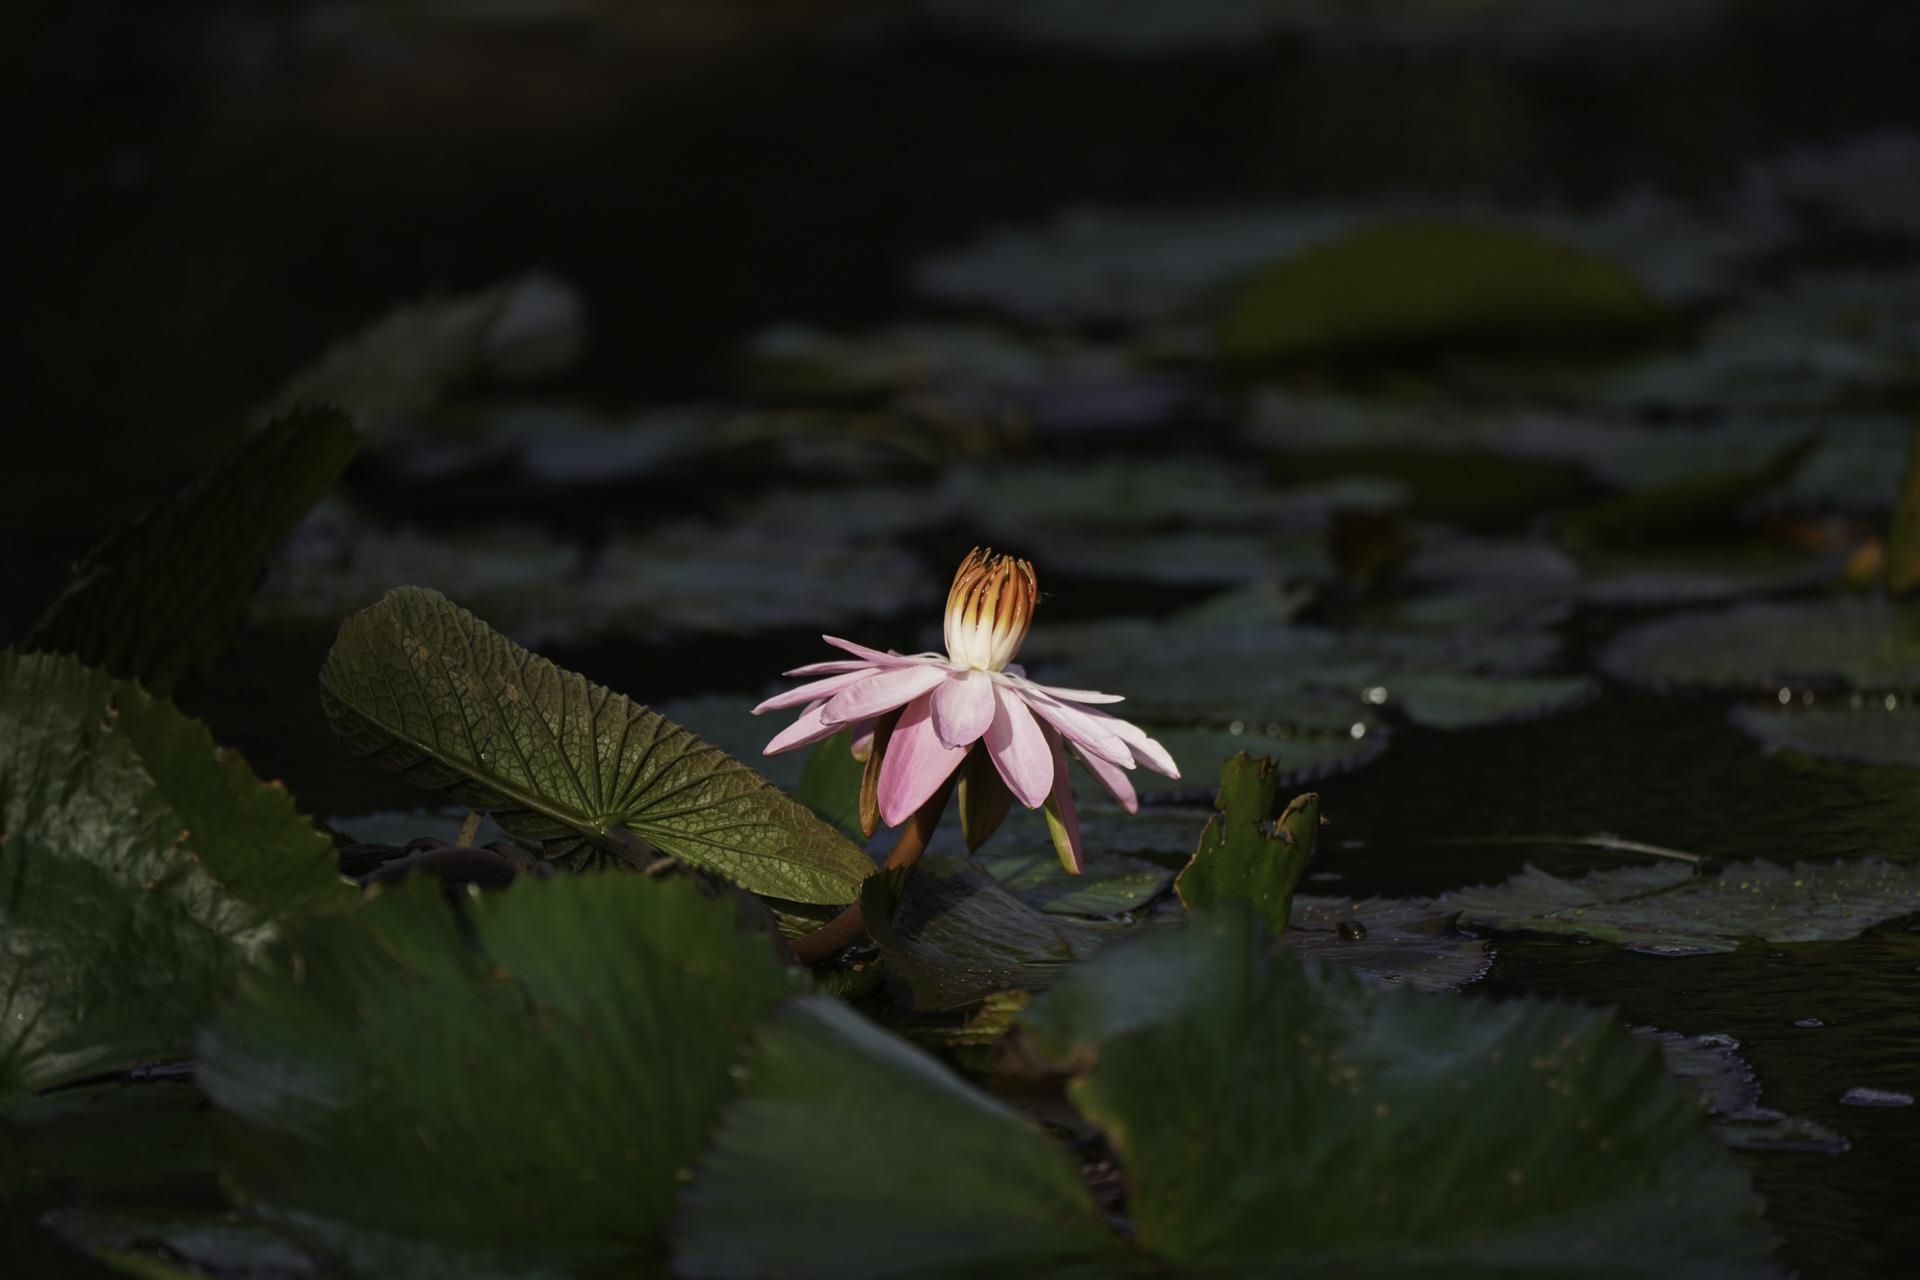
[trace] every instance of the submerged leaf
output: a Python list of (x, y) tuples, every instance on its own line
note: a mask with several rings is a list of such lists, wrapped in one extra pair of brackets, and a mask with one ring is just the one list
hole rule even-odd
[(1248, 282), (1220, 322), (1216, 343), (1225, 363), (1244, 368), (1490, 352), (1505, 354), (1580, 353), (1646, 339), (1668, 328), (1669, 316), (1633, 275), (1602, 255), (1517, 228), (1465, 221), (1432, 219), (1385, 222), (1317, 244), (1266, 269)]
[(1244, 904), (1276, 934), (1286, 929), (1294, 891), (1313, 853), (1319, 828), (1319, 797), (1312, 792), (1296, 797), (1277, 818), (1273, 816), (1279, 784), (1272, 762), (1240, 753), (1224, 762), (1214, 813), (1200, 836), (1196, 851), (1175, 883), (1181, 902), (1191, 912), (1226, 903)]
[(321, 673), (324, 702), (333, 727), (357, 754), (472, 808), (487, 811), (512, 835), (545, 841), (549, 858), (581, 863), (599, 856), (645, 860), (647, 846), (724, 876), (751, 891), (802, 903), (850, 902), (873, 865), (860, 848), (756, 773), (658, 714), (516, 645), (434, 591), (402, 587), (346, 621)]
[[(786, 1005), (763, 1023), (740, 1079), (741, 1095), (726, 1107), (711, 1144), (696, 1167), (675, 1234), (674, 1273), (689, 1277), (816, 1277), (827, 1280), (912, 1276), (964, 1278), (991, 1275), (1099, 1280), (1132, 1273), (1128, 1248), (1108, 1230), (1072, 1159), (1025, 1118), (965, 1082), (932, 1058), (830, 999), (807, 996)], [(820, 1162), (823, 1152), (834, 1153), (830, 1170)]]
[(242, 759), (216, 746), (206, 728), (136, 686), (63, 656), (0, 654), (0, 906), (0, 1098), (24, 1093), (92, 1072), (125, 1069), (140, 1060), (184, 1054), (195, 1024), (289, 918), (328, 908), (349, 896), (338, 882), (331, 842), (297, 811), (283, 787), (258, 781)]
[(1284, 942), (1295, 951), (1385, 986), (1403, 985), (1420, 992), (1452, 991), (1479, 981), (1491, 967), (1494, 957), (1486, 941), (1455, 928), (1455, 914), (1426, 899), (1353, 899), (1295, 895)]
[(204, 664), (242, 624), (269, 553), (332, 486), (362, 442), (344, 415), (332, 410), (309, 410), (290, 414), (252, 435), (187, 489), (110, 534), (75, 567), (73, 579), (29, 632), (24, 647), (70, 653), (164, 695), (190, 670)]
[(737, 931), (731, 907), (685, 880), (604, 875), (521, 883), (509, 892), (465, 900), (465, 928), (433, 886), (415, 881), (384, 892), (354, 915), (303, 931), (270, 972), (255, 977), (199, 1040), (200, 1083), (222, 1113), (219, 1148), (224, 1172), (260, 1217), (368, 1275), (570, 1275), (592, 1265), (642, 1275), (659, 1268), (680, 1182), (732, 1086), (729, 1074), (756, 1020), (799, 987), (762, 936)]
[(860, 897), (867, 928), (885, 956), (887, 981), (913, 1009), (930, 1011), (962, 1009), (999, 990), (1041, 990), (1066, 966), (1093, 953), (1105, 937), (1089, 925), (1034, 910), (967, 859), (929, 854), (913, 869), (879, 873), (867, 882)]
[(1182, 1269), (1204, 1274), (1576, 1272), (1627, 1277), (1772, 1275), (1771, 1246), (1746, 1174), (1710, 1137), (1699, 1104), (1665, 1074), (1657, 1052), (1632, 1040), (1609, 1013), (1529, 1000), (1494, 1002), (1371, 989), (1339, 973), (1303, 964), (1264, 936), (1250, 914), (1229, 910), (1196, 917), (1185, 929), (1142, 935), (1073, 970), (1031, 1008), (1025, 1024), (1045, 1054), (1078, 1066), (1068, 1096), (1110, 1138), (1126, 1176), (1136, 1246)]
[(1530, 867), (1503, 884), (1455, 891), (1440, 899), (1468, 927), (1492, 931), (1569, 934), (1622, 943), (1634, 950), (1663, 955), (1693, 955), (1734, 951), (1745, 938), (1777, 944), (1849, 939), (1886, 920), (1920, 912), (1920, 866), (1902, 866), (1873, 858), (1827, 864), (1743, 862), (1703, 876), (1692, 865), (1665, 863), (1600, 871), (1567, 880)]

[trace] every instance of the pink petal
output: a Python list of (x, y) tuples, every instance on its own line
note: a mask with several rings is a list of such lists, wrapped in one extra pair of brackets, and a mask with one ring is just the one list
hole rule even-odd
[(842, 727), (838, 724), (826, 724), (820, 715), (825, 703), (816, 703), (806, 709), (794, 723), (773, 738), (763, 750), (763, 754), (772, 755), (815, 743), (833, 735)]
[(912, 660), (896, 653), (879, 651), (836, 637), (823, 635), (822, 639), (827, 643), (841, 649), (877, 666), (888, 667), (901, 665)]
[(1138, 813), (1138, 800), (1135, 790), (1125, 771), (1111, 763), (1084, 752), (1081, 756), (1081, 763), (1093, 774), (1120, 805), (1129, 813)]
[(801, 666), (784, 672), (786, 676), (824, 675), (870, 668), (876, 664), (861, 660), (847, 659), (820, 662)]
[(1123, 768), (1133, 768), (1134, 759), (1126, 743), (1108, 727), (1112, 719), (1052, 701), (1034, 694), (1030, 689), (1021, 691), (1029, 708), (1087, 754), (1098, 755)]
[(1130, 747), (1138, 763), (1167, 777), (1177, 779), (1181, 776), (1176, 763), (1164, 747), (1130, 722), (1114, 717), (1100, 715), (1101, 720)]
[(1044, 802), (1053, 785), (1053, 760), (1040, 726), (1019, 695), (995, 684), (995, 715), (984, 737), (988, 753), (1000, 775), (1018, 800), (1028, 809), (1038, 808)]
[(1033, 682), (1037, 688), (1054, 699), (1069, 702), (1091, 704), (1105, 704), (1125, 701), (1123, 696), (1093, 691), (1038, 684)]
[(941, 665), (916, 664), (911, 666), (886, 670), (874, 673), (830, 698), (823, 709), (823, 720), (838, 724), (873, 718), (892, 710), (927, 692), (947, 678), (948, 669)]
[(904, 822), (923, 806), (960, 765), (966, 754), (966, 748), (950, 748), (940, 741), (932, 726), (931, 698), (921, 697), (909, 703), (895, 726), (884, 755), (878, 785), (878, 800), (882, 819), (889, 827)]
[(980, 738), (992, 723), (995, 710), (994, 681), (982, 671), (972, 670), (957, 678), (949, 678), (934, 689), (931, 700), (932, 720), (936, 732), (942, 742), (951, 747), (965, 747)]
[(770, 711), (811, 702), (824, 701), (844, 689), (865, 679), (874, 671), (868, 664), (860, 664), (859, 669), (805, 684), (767, 699), (753, 708), (752, 714), (757, 715)]
[(1072, 795), (1066, 752), (1059, 736), (1047, 730), (1045, 734), (1053, 761), (1054, 771), (1053, 787), (1047, 807), (1048, 826), (1063, 867), (1069, 874), (1080, 875), (1084, 867), (1083, 847), (1077, 815)]

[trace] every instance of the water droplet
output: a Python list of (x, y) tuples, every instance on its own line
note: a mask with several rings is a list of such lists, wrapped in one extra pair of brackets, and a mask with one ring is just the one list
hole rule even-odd
[(1389, 695), (1387, 689), (1383, 686), (1374, 686), (1366, 689), (1363, 694), (1364, 699), (1370, 704), (1378, 706), (1386, 703)]
[(1912, 1106), (1915, 1100), (1911, 1094), (1868, 1087), (1855, 1086), (1843, 1093), (1838, 1100), (1843, 1105), (1874, 1108), (1894, 1108)]
[(1815, 692), (1811, 689), (1803, 690), (1802, 697), (1802, 701), (1803, 705), (1812, 705), (1815, 699)]
[(1793, 1025), (1796, 1027), (1812, 1029), (1822, 1027), (1825, 1025), (1823, 1020), (1816, 1017), (1806, 1017), (1794, 1021)]
[(1281, 724), (1276, 721), (1269, 721), (1266, 727), (1266, 736), (1273, 737), (1279, 736), (1282, 728)]
[(1792, 693), (1789, 688), (1783, 687), (1778, 690), (1777, 698), (1780, 704), (1785, 705), (1790, 704), (1792, 700)]
[(1350, 736), (1356, 740), (1363, 738), (1367, 730), (1365, 723), (1355, 722), (1350, 729)]
[(1893, 711), (1898, 708), (1898, 698), (1896, 694), (1888, 693), (1885, 697), (1883, 703), (1886, 710)]
[(1229, 733), (1234, 736), (1238, 736), (1242, 735), (1245, 729), (1245, 725), (1243, 721), (1235, 719), (1228, 727)]

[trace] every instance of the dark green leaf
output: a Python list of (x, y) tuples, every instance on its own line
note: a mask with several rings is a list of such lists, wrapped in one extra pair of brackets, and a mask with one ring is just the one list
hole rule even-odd
[(433, 591), (403, 587), (346, 621), (321, 673), (324, 702), (334, 728), (355, 752), (467, 806), (489, 812), (510, 834), (546, 842), (550, 858), (589, 861), (591, 852), (647, 844), (757, 892), (806, 904), (850, 902), (873, 863), (861, 849), (747, 767), (654, 712), (518, 646)]
[(1218, 325), (1217, 348), (1224, 363), (1243, 368), (1433, 356), (1456, 353), (1578, 354), (1648, 339), (1669, 327), (1669, 316), (1633, 275), (1596, 253), (1512, 227), (1434, 219), (1385, 222), (1323, 241), (1264, 270), (1245, 285)]
[(119, 1274), (154, 1280), (159, 1277), (243, 1277), (247, 1280), (301, 1280), (326, 1274), (325, 1268), (272, 1231), (231, 1212), (131, 1210), (78, 1206), (49, 1212), (42, 1221), (45, 1227), (70, 1245)]
[(864, 842), (865, 837), (861, 834), (860, 791), (865, 765), (850, 753), (850, 733), (843, 732), (815, 745), (808, 754), (802, 774), (792, 796), (852, 840)]
[(1865, 600), (1820, 600), (1793, 604), (1747, 604), (1719, 611), (1693, 613), (1647, 623), (1622, 633), (1602, 652), (1600, 662), (1610, 673), (1633, 683), (1658, 688), (1678, 685), (1767, 691), (1804, 681), (1862, 689), (1905, 688), (1920, 685), (1920, 603)]
[(1016, 853), (976, 855), (976, 863), (1025, 903), (1051, 914), (1099, 918), (1123, 916), (1145, 907), (1169, 888), (1174, 873), (1156, 863), (1106, 852), (1103, 845), (1088, 845), (1094, 852), (1086, 872), (1078, 875), (1066, 874), (1055, 855)]
[(1735, 706), (1729, 716), (1734, 725), (1770, 749), (1783, 750), (1823, 759), (1854, 763), (1881, 764), (1920, 768), (1920, 711), (1890, 694), (1868, 697), (1842, 705), (1801, 708), (1773, 706)]
[(1092, 1280), (1132, 1273), (1130, 1250), (1109, 1231), (1070, 1158), (1024, 1118), (959, 1079), (948, 1068), (829, 998), (809, 997), (789, 1002), (762, 1025), (741, 1078), (741, 1094), (725, 1110), (710, 1147), (697, 1164), (675, 1232), (674, 1271), (686, 1277), (816, 1277), (827, 1280), (912, 1276), (961, 1278), (994, 1275)]
[(226, 1174), (262, 1218), (366, 1274), (419, 1276), (495, 1274), (565, 1275), (593, 1264), (641, 1275), (658, 1265), (682, 1170), (690, 1165), (731, 1085), (728, 1073), (756, 1020), (797, 987), (763, 936), (738, 932), (729, 903), (705, 897), (691, 880), (585, 874), (520, 884), (508, 892), (466, 899), (472, 943), (434, 885), (413, 881), (382, 894), (352, 916), (316, 925), (298, 935), (272, 970), (254, 977), (199, 1041), (200, 1083), (222, 1113), (219, 1150)]
[(1494, 957), (1486, 941), (1455, 928), (1455, 914), (1426, 899), (1353, 899), (1295, 895), (1284, 942), (1295, 951), (1377, 983), (1428, 992), (1452, 991), (1484, 977)]
[(332, 486), (362, 441), (345, 416), (334, 410), (309, 410), (290, 414), (249, 437), (192, 486), (109, 535), (76, 566), (72, 580), (28, 634), (26, 648), (69, 653), (166, 694), (186, 672), (204, 664), (245, 620), (248, 606), (269, 553)]
[(1276, 934), (1286, 929), (1293, 893), (1313, 853), (1319, 826), (1319, 797), (1312, 792), (1295, 798), (1278, 818), (1274, 817), (1279, 783), (1271, 760), (1255, 760), (1243, 752), (1224, 761), (1214, 813), (1201, 834), (1194, 854), (1175, 883), (1180, 899), (1190, 912), (1225, 903), (1244, 903)]
[(1784, 943), (1847, 939), (1889, 919), (1920, 912), (1920, 866), (1901, 866), (1874, 858), (1823, 865), (1800, 863), (1789, 866), (1757, 861), (1729, 865), (1716, 873), (1671, 863), (1597, 871), (1575, 879), (1563, 879), (1530, 867), (1502, 885), (1453, 891), (1440, 899), (1467, 927), (1492, 931), (1562, 933), (1623, 943), (1635, 950), (1672, 956), (1734, 951), (1742, 938)]
[(1198, 916), (1186, 929), (1141, 935), (1068, 973), (1026, 1016), (1040, 1049), (1079, 1068), (1068, 1095), (1107, 1134), (1126, 1172), (1136, 1244), (1175, 1266), (1204, 1274), (1589, 1274), (1615, 1276), (1749, 1276), (1775, 1273), (1746, 1174), (1709, 1135), (1698, 1100), (1666, 1075), (1657, 1052), (1635, 1042), (1608, 1013), (1528, 1000), (1492, 1002), (1365, 987), (1349, 976), (1303, 963), (1265, 937), (1250, 914), (1235, 910)]
[(216, 746), (205, 728), (139, 688), (65, 656), (0, 653), (0, 934), (0, 1098), (79, 1076), (185, 1052), (194, 1023), (290, 918), (350, 897), (337, 878), (331, 842), (298, 813), (284, 788), (259, 782), (241, 758)]
[(1716, 469), (1684, 476), (1571, 513), (1559, 522), (1559, 532), (1571, 543), (1594, 546), (1629, 545), (1697, 534), (1723, 532), (1734, 522), (1746, 501), (1789, 480), (1822, 443), (1819, 437), (1810, 435), (1787, 444), (1756, 465)]
[(1089, 926), (1030, 908), (968, 859), (929, 854), (915, 867), (877, 874), (862, 889), (861, 902), (868, 929), (885, 956), (887, 980), (913, 1009), (946, 1010), (968, 1007), (994, 992), (1011, 989), (1037, 990), (1045, 986), (1065, 966), (1094, 952), (1104, 935)]

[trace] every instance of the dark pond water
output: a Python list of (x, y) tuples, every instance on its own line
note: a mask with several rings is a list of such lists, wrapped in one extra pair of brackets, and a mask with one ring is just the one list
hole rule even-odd
[[(1623, 262), (1686, 330), (1638, 384), (1612, 364), (1488, 374), (1482, 364), (1289, 369), (1284, 395), (1337, 399), (1362, 420), (1349, 444), (1404, 484), (1406, 440), (1379, 426), (1409, 413), (1441, 430), (1521, 412), (1560, 415), (1535, 433), (1472, 438), (1473, 451), (1572, 468), (1570, 485), (1406, 518), (1427, 547), (1474, 529), (1532, 552), (1553, 545), (1549, 510), (1764, 454), (1803, 427), (1842, 442), (1788, 485), (1708, 512), (1716, 539), (1843, 556), (1886, 527), (1920, 368), (1920, 113), (1910, 82), (1920, 25), (1904, 6), (1717, 5), (1704, 34), (1654, 21), (1619, 44), (1550, 30), (1540, 39), (1285, 28), (1234, 47), (1119, 60), (985, 26), (944, 27), (922, 7), (844, 3), (703, 22), (647, 4), (618, 20), (396, 25), (363, 4), (329, 28), (299, 4), (272, 18), (238, 4), (126, 19), (102, 5), (28, 7), (22, 90), (49, 128), (17, 160), (28, 230), (8, 247), (27, 335), (11, 354), (30, 464), (7, 467), (5, 633), (23, 631), (94, 536), (195, 470), (296, 369), (394, 304), (543, 267), (571, 284), (588, 316), (585, 353), (526, 384), (479, 378), (397, 416), (296, 552), (275, 565), (250, 631), (178, 700), (318, 815), (411, 808), (418, 794), (346, 758), (324, 726), (313, 682), (339, 616), (394, 581), (426, 581), (521, 614), (501, 621), (562, 663), (646, 701), (761, 694), (780, 669), (817, 659), (821, 629), (921, 649), (947, 567), (972, 543), (1000, 537), (1035, 555), (1050, 596), (1040, 628), (1178, 612), (1249, 581), (1315, 586), (1301, 621), (1336, 628), (1406, 594), (1404, 577), (1373, 593), (1326, 563), (1322, 526), (1244, 497), (1154, 502), (1203, 480), (1271, 495), (1298, 416), (1261, 410), (1261, 387), (1210, 366), (1204, 317), (1254, 267), (1332, 232), (1434, 208), (1542, 228)], [(1572, 708), (1444, 731), (1354, 703), (1387, 747), (1313, 776), (1330, 819), (1315, 892), (1420, 896), (1507, 877), (1529, 862), (1564, 875), (1624, 864), (1621, 853), (1551, 840), (1607, 834), (1723, 861), (1920, 860), (1920, 771), (1768, 752), (1728, 721), (1733, 693), (1650, 691), (1605, 676)], [(1768, 1106), (1827, 1127), (1845, 1152), (1745, 1152), (1796, 1270), (1817, 1277), (1897, 1274), (1920, 1243), (1920, 1108), (1847, 1105), (1849, 1089), (1920, 1093), (1920, 932), (1903, 916), (1851, 938), (1674, 958), (1570, 939), (1503, 939), (1479, 991), (1616, 1004), (1634, 1025), (1735, 1038)], [(1586, 675), (1617, 631), (1687, 603), (1623, 612), (1511, 566), (1440, 578), (1425, 596), (1544, 597), (1546, 657), (1525, 674)], [(811, 453), (789, 427), (715, 456), (663, 445), (664, 464), (620, 470), (621, 438), (671, 434), (654, 414), (690, 414), (709, 441), (746, 411), (882, 414), (897, 448), (865, 451), (842, 418)], [(991, 496), (1024, 466), (1139, 467), (1112, 515)], [(718, 604), (672, 579), (693, 546), (751, 525), (754, 501), (798, 486), (823, 497), (790, 527), (717, 560)], [(584, 473), (563, 481), (489, 435), (510, 409), (590, 418)], [(897, 556), (821, 580), (818, 593), (876, 600), (792, 603), (756, 556), (812, 544)], [(842, 529), (880, 482), (922, 513)], [(802, 378), (766, 334), (779, 322), (810, 325)], [(1673, 463), (1656, 436), (1699, 428), (1733, 433)], [(1822, 598), (1835, 573), (1733, 590)], [(476, 438), (496, 443), (438, 468), (422, 456)], [(1617, 447), (1579, 444), (1595, 422), (1632, 428)], [(1669, 201), (1642, 223), (1607, 213), (1636, 198)], [(1068, 233), (1089, 205), (1113, 220), (1089, 241)], [(1153, 470), (1176, 457), (1209, 460), (1204, 479)], [(691, 544), (646, 540), (697, 519)]]

